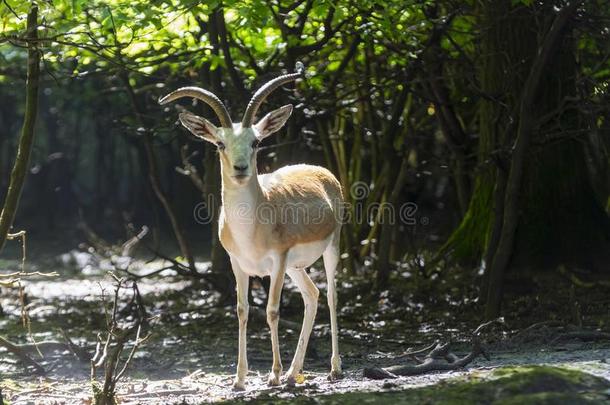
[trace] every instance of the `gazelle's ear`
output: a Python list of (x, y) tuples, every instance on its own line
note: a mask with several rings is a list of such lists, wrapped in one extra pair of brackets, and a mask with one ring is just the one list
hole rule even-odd
[(179, 114), (179, 119), (183, 126), (187, 128), (192, 134), (207, 141), (212, 143), (216, 143), (218, 139), (217, 139), (216, 135), (218, 128), (205, 118), (196, 115), (189, 112), (184, 112)]
[(263, 139), (268, 136), (277, 131), (284, 125), (292, 113), (293, 107), (292, 105), (285, 105), (269, 113), (260, 120), (255, 126), (259, 135), (259, 139)]

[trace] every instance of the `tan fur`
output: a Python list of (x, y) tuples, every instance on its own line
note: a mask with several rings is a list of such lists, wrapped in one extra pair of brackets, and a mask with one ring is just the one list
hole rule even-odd
[[(261, 203), (265, 208), (260, 211), (262, 220), (256, 229), (255, 238), (261, 252), (271, 248), (281, 251), (285, 251), (294, 245), (323, 240), (328, 237), (337, 227), (340, 222), (342, 213), (341, 208), (343, 197), (340, 184), (331, 172), (322, 167), (309, 165), (295, 165), (282, 168), (275, 172), (268, 174), (259, 175), (259, 182), (262, 192), (262, 199)], [(219, 225), (220, 241), (229, 252), (237, 250), (228, 224), (224, 221)]]

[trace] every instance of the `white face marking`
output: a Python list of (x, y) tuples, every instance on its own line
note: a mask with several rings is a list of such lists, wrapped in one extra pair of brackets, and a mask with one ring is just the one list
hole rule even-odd
[(233, 129), (221, 128), (217, 130), (216, 136), (223, 145), (218, 147), (221, 155), (222, 169), (225, 175), (237, 184), (242, 185), (246, 184), (250, 177), (256, 174), (256, 155), (258, 140), (257, 133), (254, 128), (242, 128), (240, 124), (234, 124)]

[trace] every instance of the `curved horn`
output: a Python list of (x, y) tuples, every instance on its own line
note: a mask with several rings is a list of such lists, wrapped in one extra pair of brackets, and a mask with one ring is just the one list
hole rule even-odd
[(242, 127), (251, 127), (257, 111), (268, 95), (283, 84), (296, 80), (304, 75), (305, 68), (301, 62), (297, 62), (295, 69), (297, 73), (288, 74), (280, 76), (268, 82), (260, 88), (256, 92), (251, 99), (247, 107), (242, 120)]
[(183, 87), (178, 89), (159, 99), (159, 104), (165, 104), (167, 103), (183, 97), (192, 97), (200, 100), (206, 103), (214, 110), (220, 121), (222, 127), (227, 128), (232, 128), (232, 121), (228, 111), (220, 99), (211, 92), (202, 88), (190, 86), (191, 87)]

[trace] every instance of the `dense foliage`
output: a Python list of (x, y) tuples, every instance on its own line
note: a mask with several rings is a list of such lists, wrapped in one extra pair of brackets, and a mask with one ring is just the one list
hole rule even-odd
[[(40, 111), (34, 155), (17, 226), (41, 231), (54, 230), (79, 217), (99, 232), (119, 234), (125, 222), (153, 225), (158, 244), (164, 233), (177, 239), (184, 261), (192, 263), (192, 255), (212, 257), (219, 274), (226, 274), (226, 260), (214, 239), (214, 225), (199, 225), (192, 215), (199, 201), (219, 201), (218, 166), (213, 147), (196, 142), (175, 125), (178, 109), (158, 106), (157, 98), (180, 85), (198, 85), (216, 92), (237, 118), (256, 86), (302, 61), (307, 66), (308, 78), (291, 90), (277, 91), (263, 110), (291, 102), (297, 107), (285, 131), (263, 144), (261, 170), (267, 171), (292, 162), (314, 162), (328, 167), (337, 175), (347, 195), (353, 220), (346, 225), (344, 235), (344, 266), (352, 271), (376, 272), (377, 288), (383, 289), (404, 263), (416, 264), (427, 276), (455, 261), (471, 265), (473, 275), (495, 263), (502, 281), (504, 260), (551, 268), (565, 262), (597, 270), (607, 263), (608, 230), (610, 81), (610, 10), (603, 0), (584, 2), (576, 7), (561, 2), (509, 1), (476, 2), (277, 0), (216, 1), (170, 0), (57, 0), (40, 3), (40, 38), (34, 43), (25, 39), (25, 17), (32, 2), (4, 0), (0, 4), (0, 150), (1, 190), (6, 188), (23, 113), (26, 48), (34, 46), (42, 55)], [(397, 207), (404, 216), (391, 218), (387, 207)], [(569, 255), (565, 247), (575, 245), (583, 254)], [(563, 15), (566, 21), (551, 38)]]

